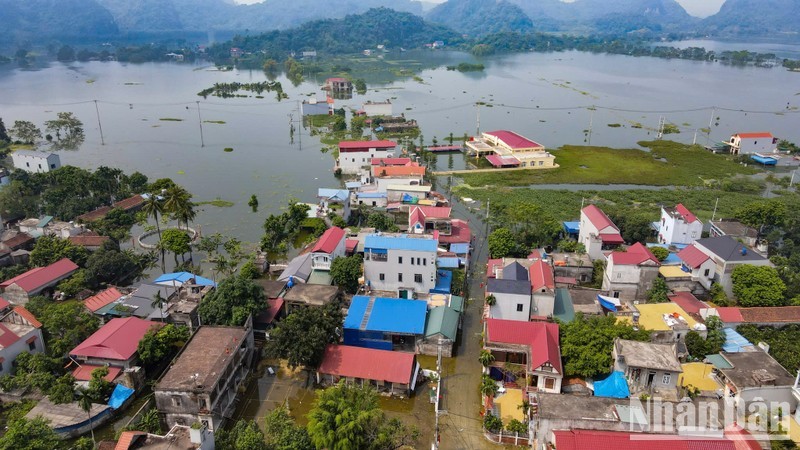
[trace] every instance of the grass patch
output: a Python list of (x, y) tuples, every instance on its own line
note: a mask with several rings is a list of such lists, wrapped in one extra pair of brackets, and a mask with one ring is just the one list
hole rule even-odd
[(723, 180), (738, 175), (747, 175), (757, 173), (758, 169), (737, 164), (728, 155), (715, 155), (698, 146), (687, 145), (670, 141), (649, 141), (638, 143), (652, 151), (648, 152), (636, 149), (613, 149), (605, 147), (583, 146), (565, 146), (552, 151), (560, 168), (545, 170), (527, 170), (479, 173), (462, 175), (464, 182), (471, 186), (497, 185), (502, 186), (518, 186), (567, 183), (580, 184), (624, 184), (670, 186), (704, 186), (714, 180)]
[(219, 198), (209, 201), (205, 201), (199, 202), (196, 204), (201, 205), (209, 205), (217, 207), (231, 207), (235, 205), (235, 203), (230, 201), (223, 200)]
[(226, 124), (226, 121), (220, 120), (205, 120), (202, 122), (206, 123), (215, 124)]
[(222, 150), (225, 152), (233, 152), (234, 149), (230, 147), (227, 147)]
[(183, 121), (183, 119), (175, 118), (161, 118), (158, 120), (163, 121), (170, 121), (179, 122)]

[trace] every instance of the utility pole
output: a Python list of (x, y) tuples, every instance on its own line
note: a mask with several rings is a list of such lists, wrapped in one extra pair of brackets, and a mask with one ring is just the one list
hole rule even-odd
[(789, 187), (791, 188), (793, 185), (793, 181), (797, 170), (796, 168), (793, 172), (792, 170), (792, 175), (791, 175)]
[(716, 108), (712, 107), (711, 117), (710, 118), (708, 127), (707, 140), (707, 144), (710, 145), (711, 143), (710, 138), (710, 134), (716, 113)]
[(714, 210), (712, 216), (712, 221), (715, 220), (715, 217), (717, 210), (719, 199), (720, 198), (717, 198), (715, 204)]
[(590, 109), (590, 121), (588, 131), (588, 145), (591, 145), (591, 140), (593, 129), (593, 116), (596, 109), (593, 105)]
[(101, 145), (105, 145), (104, 141), (104, 137), (101, 123), (98, 104), (97, 100), (94, 100), (94, 104), (96, 109), (96, 113), (98, 122), (99, 129), (101, 137)]
[(198, 116), (200, 132), (201, 142), (201, 147), (204, 147), (204, 140), (202, 122), (199, 101), (196, 101), (197, 107)]
[(659, 140), (663, 138), (664, 129), (665, 123), (665, 118), (664, 116), (660, 116), (659, 123), (657, 138)]
[(299, 99), (297, 102), (297, 109), (299, 114), (298, 133), (298, 138), (299, 150), (302, 150), (302, 134), (303, 116), (302, 112), (301, 103)]
[(697, 141), (697, 139), (698, 129), (695, 129), (693, 141), (693, 145), (696, 145)]
[(475, 104), (476, 108), (476, 120), (477, 118), (476, 125), (476, 137), (480, 137), (480, 105), (477, 103)]

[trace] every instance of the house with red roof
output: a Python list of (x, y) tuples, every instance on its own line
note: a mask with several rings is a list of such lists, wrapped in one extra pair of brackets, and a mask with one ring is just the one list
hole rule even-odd
[(581, 210), (579, 236), (578, 241), (584, 245), (586, 252), (592, 260), (604, 258), (603, 251), (613, 250), (624, 242), (619, 229), (603, 211), (595, 205), (592, 204), (585, 207)]
[(513, 166), (534, 169), (552, 168), (557, 167), (554, 156), (545, 150), (545, 146), (529, 139), (515, 132), (506, 130), (482, 132), (480, 137), (474, 137), (465, 143), (468, 151), (479, 156), (483, 155), (494, 167), (506, 167)]
[(732, 237), (726, 235), (722, 236), (699, 239), (692, 245), (685, 248), (677, 255), (681, 261), (683, 270), (692, 274), (692, 278), (709, 290), (712, 282), (718, 283), (724, 288), (727, 295), (733, 296), (731, 275), (736, 266), (745, 264), (759, 266), (772, 266), (771, 261)]
[(433, 233), (434, 230), (438, 230), (440, 235), (450, 235), (452, 231), (451, 207), (445, 207), (414, 205), (411, 205), (409, 210), (408, 227), (408, 231), (416, 234)]
[(747, 132), (745, 133), (737, 133), (732, 135), (728, 144), (730, 153), (736, 155), (740, 154), (769, 153), (776, 152), (777, 148), (778, 138), (773, 136), (770, 132)]
[(72, 275), (79, 267), (69, 259), (65, 258), (45, 267), (37, 267), (15, 277), (0, 283), (4, 298), (12, 303), (25, 305), (31, 297), (42, 294), (54, 287), (61, 281)]
[(661, 218), (658, 224), (658, 239), (659, 243), (671, 245), (680, 244), (686, 245), (691, 244), (697, 239), (700, 239), (703, 231), (703, 223), (683, 205), (679, 203), (674, 207), (662, 207), (661, 214)]
[(690, 245), (679, 251), (677, 255), (681, 262), (681, 269), (686, 275), (691, 277), (692, 281), (696, 282), (703, 286), (706, 290), (710, 289), (716, 274), (716, 264), (707, 253), (703, 251), (696, 245)]
[(111, 287), (100, 292), (84, 300), (84, 305), (90, 312), (94, 313), (104, 307), (121, 299), (124, 295), (116, 287)]
[(344, 380), (349, 384), (374, 387), (380, 392), (410, 396), (414, 393), (420, 368), (414, 353), (408, 352), (384, 350), (343, 345), (327, 345), (320, 365), (316, 372), (317, 384), (332, 385)]
[(339, 154), (335, 168), (346, 174), (358, 174), (362, 169), (369, 172), (374, 158), (386, 158), (393, 157), (397, 145), (395, 142), (387, 140), (372, 140), (370, 141), (341, 141), (339, 144)]
[(13, 373), (13, 364), (18, 355), (24, 352), (33, 353), (45, 352), (45, 344), (42, 332), (42, 325), (35, 316), (22, 306), (17, 306), (0, 318), (0, 376)]
[(609, 449), (620, 450), (756, 450), (761, 448), (757, 441), (750, 434), (743, 430), (734, 436), (728, 434), (727, 429), (722, 437), (698, 437), (674, 435), (638, 433), (626, 431), (612, 431), (582, 430), (577, 429), (573, 430), (555, 430), (551, 432), (548, 441), (548, 447), (560, 450), (581, 450), (588, 449), (605, 450)]
[(623, 251), (612, 251), (607, 258), (607, 264), (603, 279), (602, 288), (609, 296), (622, 299), (627, 301), (646, 300), (647, 292), (652, 286), (659, 273), (660, 262), (647, 247), (638, 242)]
[[(542, 392), (560, 393), (563, 375), (559, 339), (559, 328), (556, 323), (540, 322), (523, 322), (490, 318), (485, 321), (485, 338), (484, 349), (490, 351), (495, 358), (490, 367), (490, 375), (504, 381), (506, 386), (524, 385)], [(525, 378), (524, 384), (516, 380)]]
[(329, 271), (333, 260), (336, 258), (345, 256), (346, 250), (346, 232), (341, 228), (335, 226), (326, 230), (318, 240), (311, 250), (312, 269)]
[(70, 357), (82, 366), (86, 365), (100, 367), (107, 365), (112, 367), (129, 368), (136, 365), (138, 357), (137, 350), (139, 342), (151, 328), (164, 326), (163, 324), (134, 317), (112, 319), (76, 347), (70, 351)]

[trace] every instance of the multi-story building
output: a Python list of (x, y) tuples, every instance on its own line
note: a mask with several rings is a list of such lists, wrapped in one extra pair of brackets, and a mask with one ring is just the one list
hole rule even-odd
[(690, 244), (701, 237), (703, 229), (703, 223), (682, 204), (678, 204), (674, 207), (662, 207), (661, 214), (660, 226), (658, 234), (658, 239), (660, 243), (671, 245), (676, 244)]
[(612, 250), (624, 243), (619, 229), (597, 205), (588, 205), (581, 210), (580, 226), (578, 242), (583, 244), (589, 257), (593, 260), (603, 258), (603, 250)]
[(399, 298), (412, 298), (414, 293), (427, 293), (436, 286), (436, 262), (438, 239), (432, 235), (380, 234), (366, 235), (364, 247), (364, 271), (366, 284), (372, 289), (384, 291), (396, 291)]
[(17, 306), (0, 318), (0, 375), (11, 374), (14, 362), (18, 355), (24, 352), (37, 353), (46, 351), (41, 328), (42, 324), (29, 311), (21, 306)]
[(339, 156), (337, 160), (336, 168), (341, 170), (342, 173), (349, 174), (357, 174), (363, 170), (369, 172), (373, 158), (385, 158), (393, 156), (397, 144), (395, 142), (386, 140), (378, 141), (343, 141), (339, 143)]
[(26, 150), (17, 150), (11, 154), (14, 167), (21, 170), (34, 173), (45, 173), (60, 168), (61, 164), (59, 156), (54, 153), (48, 153)]
[(645, 300), (647, 292), (652, 286), (654, 280), (658, 277), (660, 264), (658, 260), (647, 247), (638, 242), (623, 251), (614, 251), (609, 254), (602, 284), (602, 289), (610, 296), (630, 301)]

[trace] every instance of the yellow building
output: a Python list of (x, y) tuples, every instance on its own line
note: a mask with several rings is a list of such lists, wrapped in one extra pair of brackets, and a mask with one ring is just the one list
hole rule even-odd
[(547, 151), (543, 145), (522, 136), (512, 131), (500, 130), (481, 133), (481, 136), (465, 143), (470, 152), (478, 156), (486, 156), (488, 161), (496, 167), (518, 167), (535, 169), (559, 167), (555, 162), (555, 157)]

